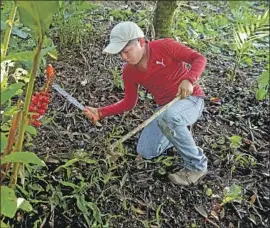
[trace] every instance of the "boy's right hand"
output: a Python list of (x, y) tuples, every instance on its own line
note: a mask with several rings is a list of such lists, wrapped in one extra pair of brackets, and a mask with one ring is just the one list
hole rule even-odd
[(85, 115), (91, 120), (92, 120), (95, 125), (97, 124), (97, 120), (98, 122), (101, 118), (100, 113), (99, 113), (97, 108), (90, 107), (86, 107), (83, 112), (84, 112)]

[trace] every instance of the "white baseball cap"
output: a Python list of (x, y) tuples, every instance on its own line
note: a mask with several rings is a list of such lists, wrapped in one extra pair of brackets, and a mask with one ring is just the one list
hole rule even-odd
[(112, 30), (110, 36), (110, 42), (108, 46), (103, 50), (103, 53), (116, 54), (120, 52), (127, 44), (129, 41), (137, 38), (141, 38), (144, 37), (144, 34), (140, 27), (135, 23), (133, 22), (128, 21), (124, 22), (121, 22), (116, 25)]

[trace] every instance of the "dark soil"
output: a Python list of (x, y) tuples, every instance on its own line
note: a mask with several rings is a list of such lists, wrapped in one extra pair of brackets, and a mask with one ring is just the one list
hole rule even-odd
[[(143, 100), (143, 95), (135, 108), (124, 115), (117, 115), (101, 120), (102, 127), (95, 127), (77, 108), (70, 104), (56, 92), (52, 90), (52, 98), (46, 119), (47, 123), (41, 127), (31, 149), (39, 154), (46, 162), (48, 169), (43, 171), (46, 181), (39, 181), (39, 185), (54, 186), (36, 195), (38, 199), (50, 199), (51, 195), (56, 192), (60, 181), (68, 181), (78, 185), (83, 177), (85, 183), (92, 183), (97, 175), (97, 169), (105, 175), (118, 176), (107, 183), (100, 180), (86, 188), (84, 193), (86, 201), (95, 202), (101, 213), (104, 225), (109, 219), (109, 227), (123, 228), (132, 227), (190, 227), (193, 223), (200, 227), (216, 227), (204, 218), (195, 208), (203, 206), (210, 220), (220, 227), (268, 227), (270, 208), (269, 195), (270, 191), (269, 176), (269, 101), (258, 102), (255, 98), (256, 81), (263, 67), (263, 63), (255, 63), (252, 68), (244, 68), (239, 70), (234, 84), (230, 85), (227, 80), (226, 72), (231, 63), (219, 56), (207, 54), (207, 72), (202, 77), (201, 85), (205, 91), (205, 108), (202, 116), (192, 129), (197, 145), (203, 148), (209, 160), (209, 174), (195, 186), (183, 187), (176, 186), (168, 181), (167, 177), (168, 173), (179, 168), (178, 159), (173, 150), (168, 152), (173, 164), (166, 166), (163, 161), (166, 156), (159, 161), (155, 159), (148, 161), (136, 162), (136, 143), (140, 133), (123, 143), (128, 152), (112, 166), (105, 163), (108, 143), (117, 140), (117, 136), (123, 136), (151, 116), (156, 105), (152, 99)], [(120, 73), (123, 63), (118, 56), (107, 56), (101, 53), (108, 41), (110, 30), (115, 23), (104, 21), (106, 32), (95, 38), (81, 49), (76, 47), (63, 50), (57, 61), (50, 61), (56, 69), (57, 75), (55, 81), (86, 106), (99, 107), (119, 101), (123, 98), (123, 91), (115, 86), (113, 82), (113, 77), (109, 69), (114, 69), (116, 65)], [(61, 201), (54, 209), (48, 204), (39, 203), (35, 205), (46, 218), (45, 227), (87, 227), (86, 223), (82, 214), (76, 207), (76, 198)], [(98, 161), (97, 165), (90, 165), (85, 163), (74, 165), (69, 177), (65, 172), (54, 172), (55, 169), (82, 151), (87, 152), (87, 156)], [(242, 187), (242, 200), (230, 202), (221, 207), (220, 205), (224, 197), (223, 189), (236, 183)], [(246, 140), (240, 148), (233, 151), (230, 147), (230, 139), (231, 135), (239, 135)], [(72, 188), (61, 185), (62, 196), (71, 194)], [(218, 97), (222, 99), (222, 105), (211, 104), (210, 97)], [(120, 130), (120, 134), (110, 135), (112, 130)], [(206, 191), (207, 187), (214, 193), (208, 197)], [(244, 154), (245, 161), (238, 158), (240, 152)], [(142, 6), (129, 3), (134, 8)], [(62, 206), (65, 201), (67, 205), (66, 209)], [(41, 77), (37, 83), (43, 82)]]

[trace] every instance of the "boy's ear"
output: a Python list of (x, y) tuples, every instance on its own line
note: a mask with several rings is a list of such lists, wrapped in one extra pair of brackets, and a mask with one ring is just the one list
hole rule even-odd
[(145, 44), (145, 39), (143, 38), (139, 38), (139, 42), (141, 47), (143, 47)]

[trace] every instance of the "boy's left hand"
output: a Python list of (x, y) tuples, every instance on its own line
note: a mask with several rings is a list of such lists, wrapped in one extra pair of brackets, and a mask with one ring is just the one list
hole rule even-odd
[(192, 94), (193, 92), (193, 87), (192, 83), (188, 80), (183, 80), (180, 84), (178, 88), (178, 91), (176, 96), (180, 96), (181, 98), (182, 99), (183, 99)]

